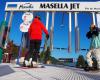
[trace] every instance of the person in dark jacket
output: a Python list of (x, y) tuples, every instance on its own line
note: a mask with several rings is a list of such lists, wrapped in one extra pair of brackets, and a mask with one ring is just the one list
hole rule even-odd
[[(32, 62), (32, 65), (36, 64), (37, 62), (38, 57), (41, 43), (42, 39), (42, 30), (46, 35), (47, 40), (49, 38), (49, 34), (42, 22), (40, 21), (40, 17), (39, 16), (35, 16), (35, 17), (29, 28), (28, 32), (30, 41), (30, 46), (29, 51), (25, 59), (26, 60), (27, 60), (26, 62), (25, 60), (25, 64), (30, 65)], [(28, 61), (30, 62), (28, 63), (27, 61)]]
[(90, 28), (90, 30), (91, 31), (87, 32), (86, 37), (89, 39), (91, 39), (90, 48), (86, 55), (86, 58), (88, 65), (87, 69), (84, 70), (86, 70), (90, 71), (88, 70), (94, 70), (93, 65), (94, 62), (93, 62), (92, 58), (95, 58), (97, 61), (97, 67), (100, 71), (100, 29), (93, 24), (92, 24)]
[(91, 39), (90, 48), (90, 49), (99, 48), (100, 48), (100, 44), (99, 33), (99, 29), (100, 28), (96, 27), (93, 23), (90, 28), (90, 30), (91, 31), (87, 32), (86, 37), (89, 39)]

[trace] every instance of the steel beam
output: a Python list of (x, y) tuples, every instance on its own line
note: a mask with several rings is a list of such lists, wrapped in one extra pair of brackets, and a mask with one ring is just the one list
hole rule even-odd
[(53, 38), (54, 26), (54, 22), (55, 12), (52, 12), (52, 22), (50, 30), (50, 49), (52, 52), (53, 48)]
[(68, 36), (68, 51), (70, 54), (71, 50), (71, 40), (72, 42), (71, 37), (71, 33), (72, 29), (71, 28), (72, 24), (71, 17), (71, 12), (69, 12), (69, 23)]
[(5, 44), (4, 47), (5, 45), (5, 49), (9, 39), (9, 34), (11, 26), (13, 15), (13, 10), (10, 15), (10, 18), (8, 24), (7, 36), (6, 37)]
[[(5, 27), (7, 25), (0, 26), (2, 27), (2, 30), (0, 38), (0, 46), (3, 46), (2, 43), (4, 33)], [(4, 21), (6, 24), (7, 16), (8, 12), (5, 12)]]

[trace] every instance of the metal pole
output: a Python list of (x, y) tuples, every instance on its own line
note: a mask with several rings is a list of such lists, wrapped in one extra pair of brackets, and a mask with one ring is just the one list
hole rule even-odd
[(23, 37), (24, 35), (22, 31), (21, 42), (19, 49), (17, 60), (17, 63), (16, 64), (20, 65), (19, 60), (21, 56), (22, 49), (23, 41)]
[[(49, 19), (49, 12), (47, 12), (46, 19), (46, 28), (48, 31), (48, 27)], [(47, 39), (45, 38), (44, 50), (46, 51), (47, 49)]]
[(97, 27), (100, 28), (100, 13), (99, 11), (96, 15), (97, 23)]
[(49, 19), (49, 12), (47, 12), (46, 19), (46, 28), (48, 31), (48, 27)]
[(12, 21), (13, 16), (13, 12), (12, 10), (10, 17), (8, 25), (7, 36), (6, 35), (5, 47), (6, 45), (7, 44), (9, 39), (7, 38), (9, 38), (9, 34)]
[[(3, 46), (2, 43), (4, 33), (5, 27), (7, 25), (3, 25), (2, 27), (1, 25), (2, 29), (0, 40), (0, 45)], [(7, 16), (8, 12), (6, 12), (4, 18), (4, 22), (6, 23)]]
[(55, 12), (52, 12), (52, 22), (50, 30), (50, 49), (52, 52), (53, 48), (53, 34), (54, 26), (54, 22)]
[(80, 50), (80, 31), (78, 26), (76, 32), (77, 30), (77, 52), (81, 51)]
[(71, 12), (69, 12), (69, 23), (68, 36), (68, 51), (70, 54), (71, 50), (71, 22), (72, 24), (71, 19)]
[(79, 32), (78, 21), (77, 16), (77, 12), (75, 12), (75, 52), (79, 52), (80, 43), (80, 39), (79, 41), (80, 38), (79, 37)]
[(6, 22), (8, 12), (6, 12), (5, 15), (4, 19)]
[(93, 24), (96, 25), (95, 14), (95, 12), (92, 12), (92, 16)]
[(77, 18), (77, 13), (75, 11), (75, 52), (77, 52), (77, 29), (78, 25)]

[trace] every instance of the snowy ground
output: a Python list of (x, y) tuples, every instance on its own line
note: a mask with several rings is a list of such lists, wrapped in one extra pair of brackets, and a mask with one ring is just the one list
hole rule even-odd
[(15, 68), (15, 64), (2, 63), (1, 65), (0, 63), (0, 80), (100, 80), (100, 71), (98, 72), (99, 71), (92, 72), (94, 71), (89, 72), (85, 72), (84, 70), (71, 67), (59, 66), (60, 67), (55, 66), (57, 67), (53, 66), (45, 66), (45, 68), (33, 68), (25, 69), (19, 68)]

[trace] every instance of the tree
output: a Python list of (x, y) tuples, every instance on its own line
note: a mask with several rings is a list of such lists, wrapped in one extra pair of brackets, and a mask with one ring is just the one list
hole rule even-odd
[(76, 65), (76, 67), (80, 68), (84, 68), (86, 63), (85, 59), (84, 59), (83, 55), (79, 55)]
[(8, 48), (4, 49), (4, 53), (8, 53), (12, 54), (12, 59), (15, 59), (18, 55), (18, 46), (17, 46), (12, 42), (14, 41), (9, 41), (7, 45), (7, 47)]
[(16, 59), (18, 55), (18, 49), (19, 51), (18, 46), (14, 45), (13, 48), (12, 52), (13, 56), (12, 54), (14, 60), (15, 59)]
[(60, 63), (59, 60), (58, 60), (55, 58), (51, 56), (50, 59), (51, 63), (54, 64), (59, 64)]
[(50, 49), (50, 47), (47, 47), (47, 50), (45, 52), (44, 59), (44, 63), (47, 63), (47, 61), (50, 61), (51, 54)]
[(46, 52), (45, 50), (42, 51), (40, 55), (40, 60), (41, 58), (42, 62), (46, 64), (48, 60), (50, 60), (51, 55), (50, 48), (51, 47), (47, 47), (47, 48)]
[(40, 54), (40, 59), (44, 64), (44, 56), (45, 54), (44, 49)]
[(40, 59), (41, 59), (43, 63), (48, 64), (48, 63), (57, 64), (59, 61), (55, 58), (51, 56), (50, 46), (49, 48), (48, 46), (46, 51), (44, 50), (42, 51), (40, 55)]

